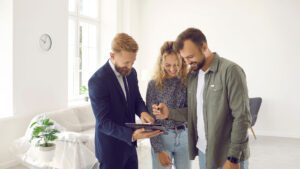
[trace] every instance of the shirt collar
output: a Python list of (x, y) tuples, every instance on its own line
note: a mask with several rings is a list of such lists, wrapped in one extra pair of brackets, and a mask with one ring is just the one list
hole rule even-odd
[(116, 69), (114, 64), (112, 62), (110, 58), (109, 60), (109, 64), (111, 67), (114, 73), (117, 77), (121, 77), (121, 75)]
[(210, 71), (214, 72), (218, 70), (219, 62), (220, 57), (219, 56), (217, 53), (213, 53), (214, 57), (212, 62), (209, 68), (208, 67), (208, 71)]
[(209, 72), (213, 72), (217, 71), (219, 64), (219, 60), (220, 58), (218, 54), (214, 52), (213, 54), (214, 56), (213, 60), (210, 66), (205, 72), (203, 71), (201, 69), (197, 71), (193, 72), (192, 70), (190, 73), (190, 75), (195, 76), (196, 76), (200, 73), (198, 72), (201, 70), (203, 73), (206, 74)]

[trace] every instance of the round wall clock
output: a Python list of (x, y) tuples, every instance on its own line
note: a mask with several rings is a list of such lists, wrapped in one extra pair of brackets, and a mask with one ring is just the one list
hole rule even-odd
[(48, 51), (51, 49), (52, 44), (52, 40), (49, 34), (42, 34), (40, 37), (39, 42), (40, 46), (43, 50)]

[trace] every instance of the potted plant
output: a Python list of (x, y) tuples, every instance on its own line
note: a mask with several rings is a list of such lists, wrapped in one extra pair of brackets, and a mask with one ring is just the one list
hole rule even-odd
[(88, 88), (84, 85), (80, 87), (80, 94), (85, 96), (84, 97), (84, 98), (87, 103), (89, 101), (88, 92)]
[(35, 146), (37, 147), (37, 151), (39, 151), (39, 157), (42, 162), (47, 162), (51, 161), (54, 155), (55, 145), (53, 142), (58, 138), (56, 134), (60, 132), (58, 130), (54, 128), (54, 123), (48, 118), (43, 117), (38, 119), (31, 124), (30, 128), (33, 128), (31, 137), (30, 142), (35, 141)]

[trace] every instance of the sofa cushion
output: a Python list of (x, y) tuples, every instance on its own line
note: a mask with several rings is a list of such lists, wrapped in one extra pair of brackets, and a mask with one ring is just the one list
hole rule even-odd
[(81, 124), (81, 131), (87, 130), (95, 127), (95, 120), (92, 108), (90, 104), (88, 105), (81, 106), (74, 108), (74, 113), (75, 111), (77, 118), (78, 116), (79, 121)]
[(66, 130), (71, 131), (79, 132), (83, 129), (81, 129), (81, 125), (79, 120), (74, 110), (75, 109), (68, 108), (70, 109), (64, 109), (56, 111), (46, 113), (46, 116), (50, 118), (51, 119), (55, 120), (57, 123), (66, 128)]

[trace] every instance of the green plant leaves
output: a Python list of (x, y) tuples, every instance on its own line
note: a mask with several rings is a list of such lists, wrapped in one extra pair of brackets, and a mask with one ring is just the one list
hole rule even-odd
[(31, 128), (38, 122), (34, 122), (30, 125), (30, 129)]
[(53, 140), (57, 139), (57, 136), (56, 136), (52, 134), (49, 134), (45, 135), (46, 140), (51, 141), (55, 141)]
[(38, 136), (41, 134), (39, 133), (45, 132), (46, 127), (44, 126), (38, 126), (34, 128), (32, 134), (32, 136)]
[(59, 133), (59, 131), (58, 130), (53, 128), (54, 123), (48, 118), (41, 118), (43, 119), (39, 119), (31, 124), (30, 126), (31, 128), (34, 127), (32, 131), (32, 136), (30, 140), (30, 143), (32, 140), (36, 140), (36, 145), (38, 146), (42, 146), (46, 147), (51, 144), (48, 143), (51, 142), (57, 139), (57, 133)]
[(49, 121), (51, 120), (47, 118), (47, 119), (42, 120), (42, 124), (45, 126), (52, 126), (53, 124), (53, 122)]
[(80, 86), (80, 94), (87, 94), (88, 92), (88, 88), (87, 87), (83, 85), (84, 86)]

